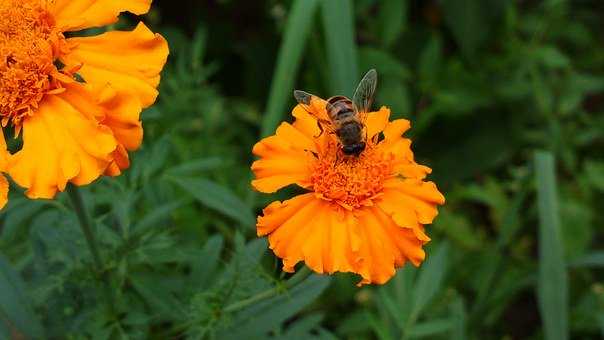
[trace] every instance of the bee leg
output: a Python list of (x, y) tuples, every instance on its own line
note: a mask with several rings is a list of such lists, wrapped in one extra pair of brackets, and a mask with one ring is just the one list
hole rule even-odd
[(318, 138), (319, 137), (324, 133), (324, 129), (321, 123), (321, 121), (317, 120), (317, 126), (319, 127), (320, 131), (318, 135), (314, 136), (314, 138)]

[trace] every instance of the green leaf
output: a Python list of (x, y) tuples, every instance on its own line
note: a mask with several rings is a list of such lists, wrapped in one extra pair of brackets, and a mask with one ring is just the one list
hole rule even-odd
[(541, 46), (534, 51), (536, 59), (538, 60), (545, 66), (552, 69), (570, 67), (571, 63), (570, 59), (556, 48), (555, 46)]
[(596, 189), (600, 191), (604, 192), (604, 162), (594, 161), (586, 161), (584, 166), (584, 170), (585, 176), (588, 182)]
[(604, 267), (604, 251), (595, 251), (597, 252), (590, 253), (572, 261), (569, 265), (573, 267)]
[(568, 339), (568, 280), (565, 263), (563, 256), (564, 252), (561, 236), (554, 157), (549, 152), (536, 152), (534, 158), (537, 187), (537, 193), (539, 217), (539, 276), (537, 296), (544, 327), (545, 338), (549, 340), (563, 340)]
[(288, 291), (274, 297), (255, 304), (235, 315), (233, 321), (237, 326), (227, 333), (219, 335), (217, 338), (239, 339), (248, 338), (266, 338), (266, 334), (297, 313), (303, 308), (314, 301), (327, 287), (330, 281), (329, 277), (313, 275), (311, 275), (301, 283)]
[(291, 11), (288, 18), (282, 43), (280, 47), (277, 59), (277, 65), (273, 77), (266, 112), (262, 122), (262, 136), (267, 136), (275, 129), (284, 114), (286, 105), (292, 94), (294, 81), (298, 71), (308, 34), (312, 25), (314, 16), (318, 1), (316, 0), (294, 0)]
[(453, 301), (454, 302), (450, 305), (450, 309), (454, 323), (452, 331), (451, 339), (456, 340), (463, 340), (467, 339), (466, 332), (466, 324), (467, 314), (463, 299), (459, 297)]
[(408, 0), (383, 0), (379, 11), (380, 35), (382, 44), (386, 49), (392, 46), (400, 36), (404, 30), (406, 25), (408, 9)]
[(448, 249), (449, 247), (447, 243), (444, 243), (435, 250), (433, 254), (429, 255), (426, 261), (422, 266), (417, 280), (414, 286), (414, 292), (410, 318), (410, 324), (413, 324), (418, 318), (426, 307), (441, 289), (443, 279), (447, 270), (447, 263)]
[(409, 332), (409, 337), (414, 338), (419, 338), (433, 336), (447, 332), (451, 331), (455, 325), (455, 319), (447, 318), (443, 319), (432, 320), (422, 323), (414, 325)]
[(472, 57), (479, 46), (488, 36), (489, 23), (484, 6), (484, 1), (480, 0), (441, 0), (444, 17), (446, 22), (453, 33), (455, 40), (460, 47), (466, 57)]
[[(323, 23), (326, 40), (326, 49), (328, 57), (330, 71), (331, 89), (332, 93), (352, 97), (353, 92), (357, 85), (359, 79), (358, 74), (357, 51), (355, 40), (355, 26), (353, 6), (351, 0), (331, 0), (322, 2)], [(364, 73), (369, 70), (363, 70)]]
[(193, 260), (192, 272), (191, 273), (191, 285), (197, 290), (208, 287), (215, 275), (215, 272), (218, 267), (221, 253), (224, 241), (221, 235), (215, 235), (208, 239), (201, 252), (200, 256), (196, 259)]
[(153, 210), (140, 219), (140, 221), (134, 226), (133, 231), (140, 234), (153, 227), (158, 225), (162, 220), (170, 216), (171, 213), (178, 208), (183, 205), (183, 201), (175, 201), (157, 207)]
[(374, 67), (378, 72), (380, 79), (386, 77), (393, 78), (397, 78), (400, 80), (408, 80), (411, 76), (411, 72), (408, 67), (401, 62), (397, 57), (385, 51), (370, 47), (359, 48), (359, 59), (361, 70), (368, 70)]
[(206, 179), (198, 178), (176, 177), (169, 177), (169, 180), (177, 184), (183, 189), (188, 192), (200, 202), (208, 207), (220, 212), (227, 216), (232, 218), (239, 222), (246, 227), (252, 227), (256, 219), (247, 205), (228, 189), (213, 182)]
[(18, 273), (13, 270), (8, 261), (4, 256), (0, 255), (0, 334), (5, 333), (11, 334), (15, 338), (28, 337), (38, 339), (43, 338), (43, 328), (34, 313), (29, 300), (26, 296), (24, 285)]
[(223, 160), (218, 157), (211, 157), (209, 158), (203, 158), (179, 164), (166, 170), (166, 174), (179, 176), (186, 175), (197, 175), (201, 172), (215, 169), (223, 165)]

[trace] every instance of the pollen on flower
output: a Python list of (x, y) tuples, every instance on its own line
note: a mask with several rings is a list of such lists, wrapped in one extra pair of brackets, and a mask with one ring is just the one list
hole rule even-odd
[(374, 144), (368, 143), (367, 148), (357, 157), (344, 155), (341, 150), (341, 146), (336, 142), (330, 142), (325, 151), (320, 154), (312, 172), (311, 179), (314, 192), (324, 199), (336, 202), (344, 208), (349, 209), (372, 205), (372, 199), (378, 197), (382, 191), (384, 181), (393, 175), (393, 164), (392, 157), (382, 154)]
[(61, 33), (53, 31), (55, 21), (46, 9), (46, 2), (39, 0), (1, 0), (0, 5), (0, 114), (2, 118), (2, 125), (6, 126), (10, 120), (18, 128), (22, 119), (27, 116), (32, 114), (45, 94), (60, 87), (53, 75), (60, 76), (54, 62), (63, 49), (65, 39)]

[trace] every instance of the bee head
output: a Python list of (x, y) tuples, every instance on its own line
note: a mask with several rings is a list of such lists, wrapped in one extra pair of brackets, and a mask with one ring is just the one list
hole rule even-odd
[(348, 156), (355, 155), (353, 156), (358, 157), (362, 151), (363, 152), (365, 149), (366, 145), (363, 141), (359, 143), (348, 145), (344, 145), (342, 148), (343, 153)]

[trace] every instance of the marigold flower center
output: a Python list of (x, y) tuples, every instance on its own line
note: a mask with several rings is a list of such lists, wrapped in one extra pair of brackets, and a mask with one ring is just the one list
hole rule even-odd
[(65, 40), (62, 34), (54, 31), (54, 19), (48, 11), (46, 1), (38, 0), (1, 0), (0, 5), (0, 114), (2, 118), (2, 125), (6, 126), (8, 121), (12, 121), (14, 125), (18, 125), (25, 116), (31, 115), (45, 94), (61, 86), (54, 80), (52, 75), (58, 73), (54, 63), (61, 50)]
[(341, 144), (331, 141), (325, 152), (319, 155), (311, 177), (313, 188), (316, 193), (328, 200), (332, 200), (347, 208), (356, 208), (371, 204), (371, 200), (379, 195), (383, 188), (383, 182), (393, 174), (392, 157), (386, 157), (374, 144), (369, 143), (364, 151), (357, 157), (344, 155), (341, 150)]

